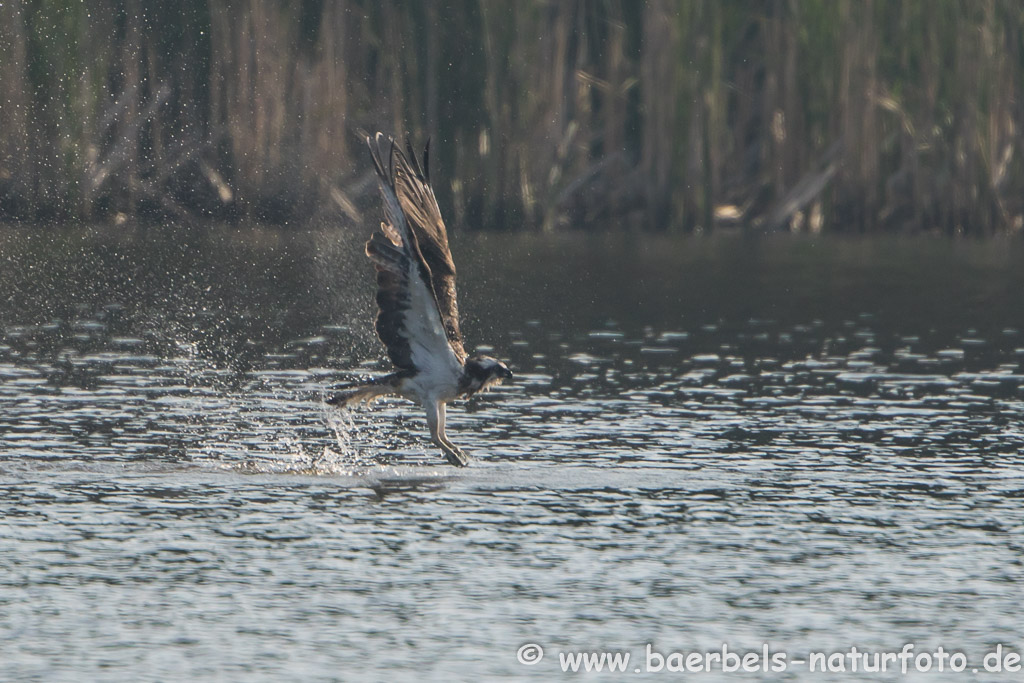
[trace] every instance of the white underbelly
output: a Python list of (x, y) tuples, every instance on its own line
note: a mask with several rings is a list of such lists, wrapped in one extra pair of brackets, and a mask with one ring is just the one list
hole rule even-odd
[(460, 373), (449, 367), (427, 369), (404, 381), (402, 387), (402, 395), (407, 399), (422, 403), (433, 401), (449, 402), (455, 399), (458, 395), (459, 379)]

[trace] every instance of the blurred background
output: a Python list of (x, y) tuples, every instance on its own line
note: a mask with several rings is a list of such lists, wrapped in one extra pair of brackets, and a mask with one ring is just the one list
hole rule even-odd
[(1020, 231), (1024, 222), (1024, 177), (1019, 133), (1024, 105), (1024, 8), (1017, 0), (866, 2), (846, 0), (530, 1), (431, 0), (413, 3), (375, 0), (295, 1), (9, 0), (0, 4), (0, 219), (113, 221), (209, 218), (295, 224), (328, 212), (359, 222), (375, 190), (360, 135), (378, 129), (422, 143), (430, 136), (437, 194), (453, 230), (635, 229), (689, 231), (736, 225), (755, 229), (859, 232), (919, 230), (985, 234)]

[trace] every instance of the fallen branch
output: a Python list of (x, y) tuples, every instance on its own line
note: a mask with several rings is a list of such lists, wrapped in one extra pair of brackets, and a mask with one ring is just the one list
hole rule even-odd
[(838, 170), (840, 153), (843, 147), (842, 141), (837, 141), (830, 146), (816, 165), (815, 170), (808, 172), (765, 216), (755, 223), (767, 231), (778, 230), (789, 224), (794, 215), (803, 209), (825, 189)]

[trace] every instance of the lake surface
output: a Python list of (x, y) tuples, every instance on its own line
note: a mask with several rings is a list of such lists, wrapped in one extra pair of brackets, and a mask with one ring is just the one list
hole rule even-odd
[[(468, 469), (451, 468), (429, 443), (421, 411), (396, 399), (344, 414), (324, 407), (330, 389), (388, 368), (372, 331), (372, 272), (360, 250), (364, 235), (332, 228), (295, 232), (240, 230), (192, 231), (167, 227), (147, 230), (0, 229), (0, 653), (4, 678), (31, 680), (467, 680), (559, 678), (562, 652), (629, 652), (628, 673), (659, 663), (646, 655), (714, 651), (787, 653), (787, 671), (747, 673), (747, 679), (807, 680), (809, 652), (866, 651), (962, 652), (971, 669), (997, 646), (1020, 653), (1024, 638), (1020, 596), (1024, 565), (1024, 243), (1017, 241), (871, 240), (776, 237), (453, 236), (467, 344), (508, 360), (516, 381), (449, 410), (449, 436), (475, 459)], [(871, 680), (906, 679), (892, 670)]]

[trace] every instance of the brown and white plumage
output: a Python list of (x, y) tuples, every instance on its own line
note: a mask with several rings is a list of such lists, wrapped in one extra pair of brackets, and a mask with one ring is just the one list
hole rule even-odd
[(365, 251), (375, 265), (378, 289), (376, 331), (397, 371), (371, 384), (332, 397), (328, 403), (347, 405), (393, 393), (422, 404), (426, 410), (432, 441), (439, 446), (453, 465), (467, 465), (468, 458), (445, 434), (445, 404), (458, 397), (468, 396), (512, 376), (506, 365), (486, 356), (467, 358), (460, 329), (455, 282), (456, 272), (448, 243), (447, 232), (429, 180), (429, 142), (421, 164), (410, 146), (407, 157), (390, 139), (379, 133), (367, 140), (379, 180), (385, 220), (367, 243)]

